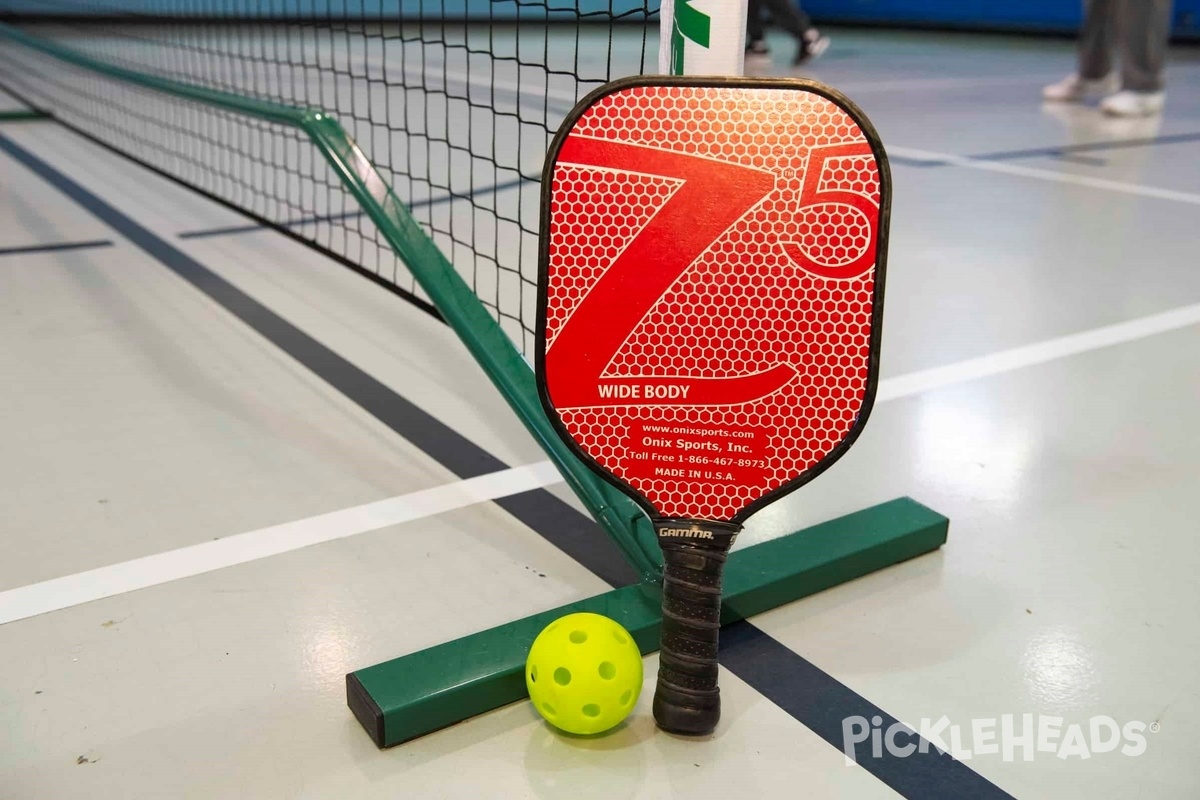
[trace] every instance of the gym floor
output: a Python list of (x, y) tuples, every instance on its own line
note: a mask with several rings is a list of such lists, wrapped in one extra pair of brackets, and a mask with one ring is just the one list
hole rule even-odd
[[(720, 797), (1193, 799), (1200, 793), (1197, 605), (1200, 601), (1200, 269), (1200, 49), (1172, 50), (1165, 115), (1140, 121), (1106, 120), (1091, 106), (1042, 106), (1038, 90), (1072, 68), (1069, 42), (980, 35), (834, 30), (832, 50), (804, 73), (843, 90), (871, 117), (890, 153), (895, 186), (880, 400), (859, 443), (827, 474), (753, 518), (739, 547), (907, 494), (951, 518), (944, 549), (756, 617), (730, 647), (776, 647), (795, 656), (765, 678), (721, 674), (726, 714), (714, 737), (692, 742), (655, 732), (647, 689), (628, 722), (598, 739), (560, 737), (524, 702), (379, 752), (345, 706), (346, 672), (604, 591), (609, 585), (487, 499), (540, 490), (571, 501), (553, 469), (449, 329), (392, 295), (270, 229), (199, 236), (246, 220), (48, 121), (0, 121), (0, 799), (65, 798)], [(871, 770), (853, 764), (780, 701), (818, 673), (838, 688), (824, 713), (846, 719), (876, 708), (915, 727), (945, 719), (960, 731), (960, 761), (932, 758), (918, 781), (886, 757)], [(329, 354), (374, 378), (386, 402), (413, 412), (382, 420), (327, 380)], [(989, 753), (985, 737), (1005, 715), (1059, 728), (1053, 745)], [(1101, 716), (1143, 732), (1145, 746), (1104, 750), (1089, 728)], [(463, 481), (451, 465), (480, 449), (511, 467)], [(773, 37), (775, 63), (756, 68), (783, 75), (790, 45)], [(430, 445), (424, 417), (447, 425), (451, 434)], [(1085, 759), (1066, 732), (1083, 731)], [(280, 328), (302, 332), (282, 350)]]

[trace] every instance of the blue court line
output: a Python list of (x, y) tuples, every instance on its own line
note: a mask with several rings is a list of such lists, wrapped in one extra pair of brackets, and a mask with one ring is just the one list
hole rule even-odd
[(1092, 156), (1080, 155), (1059, 151), (1051, 155), (1051, 157), (1064, 161), (1081, 164), (1088, 166), (1100, 167), (1105, 166), (1109, 163), (1106, 159)]
[[(1191, 133), (1154, 137), (1096, 142), (996, 152), (962, 156), (979, 161), (1002, 161), (1041, 157), (1057, 158), (1093, 166), (1103, 166), (1108, 162), (1098, 158), (1092, 159), (1079, 155), (1084, 153), (1160, 146), (1200, 141), (1200, 133)], [(890, 163), (921, 168), (950, 166), (950, 162), (934, 159), (929, 160), (889, 155)]]
[(93, 248), (100, 248), (112, 246), (113, 242), (109, 240), (91, 240), (93, 241), (71, 242), (0, 248), (0, 256), (64, 251)]
[(1165, 136), (1103, 141), (1097, 142), (1018, 150), (992, 152), (968, 157), (973, 159), (999, 161), (1045, 156), (1059, 156), (1102, 151), (1151, 147), (1200, 141), (1200, 132)]
[(888, 154), (887, 159), (890, 164), (894, 164), (921, 168), (926, 167), (935, 167), (946, 166), (948, 162), (937, 160), (929, 160)]
[(515, 179), (478, 188), (466, 193), (451, 193), (432, 198), (414, 201), (408, 204), (408, 208), (429, 207), (463, 199), (472, 199), (478, 196), (489, 193), (495, 193), (519, 186), (528, 182), (540, 182), (540, 177), (533, 177), (521, 176)]
[[(408, 208), (430, 207), (461, 199), (470, 199), (486, 193), (503, 191), (529, 181), (538, 181), (536, 178), (521, 177), (517, 179), (480, 188), (464, 194), (453, 193), (414, 201), (408, 204)], [(203, 238), (216, 236), (231, 235), (270, 229), (268, 225), (255, 223), (241, 225), (191, 231), (178, 234), (181, 239)], [(322, 222), (326, 222), (363, 216), (364, 212), (357, 210), (334, 215), (316, 216), (278, 223), (280, 227), (291, 228)]]
[[(270, 229), (267, 225), (255, 223), (242, 225), (185, 232), (178, 234), (179, 238), (183, 239), (202, 238), (225, 235), (235, 235), (248, 232)], [(339, 214), (308, 217), (279, 223), (280, 227), (290, 228), (305, 225), (364, 216), (362, 210), (356, 210)]]
[[(348, 361), (33, 154), (0, 134), (0, 148), (248, 325), (402, 437), (463, 478), (507, 468), (505, 464)], [(841, 752), (841, 719), (854, 716), (886, 716), (879, 708), (746, 621), (724, 629), (720, 663)], [(635, 574), (593, 520), (545, 490), (540, 489), (494, 501), (549, 542), (611, 585), (621, 586), (636, 582)], [(932, 747), (927, 754), (902, 757), (865, 758), (860, 763), (878, 779), (910, 800), (988, 800), (1011, 797), (959, 762), (938, 756)]]
[[(886, 732), (896, 719), (749, 622), (738, 622), (721, 628), (720, 664), (751, 686), (835, 748), (844, 752), (843, 720), (857, 715), (872, 724), (879, 717), (876, 727)], [(917, 745), (917, 750), (906, 756), (895, 755), (887, 748), (882, 748), (880, 757), (872, 756), (872, 744), (869, 738), (854, 747), (855, 762), (903, 797), (924, 800), (999, 800), (1013, 797), (947, 753), (940, 753), (931, 743), (921, 747), (922, 738), (914, 732), (895, 736), (896, 746)]]

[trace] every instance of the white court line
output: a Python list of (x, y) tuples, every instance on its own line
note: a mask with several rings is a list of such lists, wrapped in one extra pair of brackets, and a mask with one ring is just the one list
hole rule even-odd
[(954, 384), (1011, 371), (1171, 331), (1200, 323), (1200, 303), (1125, 322), (1068, 335), (955, 363), (881, 380), (877, 389), (876, 403), (885, 402)]
[[(0, 620), (2, 624), (152, 586), (430, 516), (470, 505), (560, 483), (562, 478), (550, 461), (539, 462), (381, 501), (228, 537), (0, 592)], [(1102, 348), (1200, 324), (1200, 303), (1142, 318), (1053, 339), (943, 366), (882, 380), (877, 389), (877, 404)]]
[(563, 479), (549, 461), (542, 461), (400, 496), (140, 558), (0, 592), (0, 624), (256, 560), (422, 518), (558, 483)]
[(886, 152), (902, 157), (941, 162), (960, 167), (1083, 186), (1141, 196), (1200, 205), (1200, 194), (1164, 189), (1051, 170), (1040, 169), (1012, 164), (899, 146), (885, 146)]

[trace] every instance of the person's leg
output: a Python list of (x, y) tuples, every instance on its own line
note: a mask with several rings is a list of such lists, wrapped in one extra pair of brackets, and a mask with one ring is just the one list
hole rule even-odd
[(1052, 101), (1077, 102), (1089, 96), (1102, 95), (1117, 91), (1118, 87), (1113, 68), (1113, 49), (1120, 0), (1087, 0), (1084, 4), (1084, 19), (1078, 43), (1078, 62), (1077, 71), (1058, 82), (1043, 88), (1043, 99)]
[(821, 35), (812, 23), (811, 18), (801, 9), (797, 0), (761, 0), (767, 7), (775, 24), (795, 38), (797, 43), (797, 51), (792, 64), (799, 65), (822, 54), (829, 47), (829, 38)]
[(1170, 31), (1172, 1), (1168, 0), (1124, 0), (1120, 3), (1119, 46), (1122, 65), (1122, 89), (1139, 92), (1161, 92), (1164, 86), (1163, 73)]
[(766, 52), (764, 26), (762, 18), (762, 5), (761, 0), (748, 0), (747, 17), (747, 50), (753, 52)]
[(1113, 50), (1120, 0), (1086, 0), (1085, 5), (1085, 16), (1078, 45), (1078, 76), (1084, 80), (1099, 80), (1110, 74), (1113, 68)]
[(1163, 70), (1170, 30), (1171, 0), (1121, 0), (1117, 34), (1122, 64), (1122, 90), (1103, 101), (1099, 107), (1107, 114), (1128, 117), (1148, 116), (1159, 113), (1164, 108)]
[(799, 38), (813, 26), (811, 20), (794, 0), (763, 0), (768, 9), (774, 23), (782, 29), (795, 37)]

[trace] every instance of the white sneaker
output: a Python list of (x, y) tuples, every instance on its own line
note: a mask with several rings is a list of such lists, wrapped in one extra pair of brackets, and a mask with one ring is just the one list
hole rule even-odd
[(770, 56), (770, 50), (764, 39), (749, 40), (745, 49), (745, 56)]
[(1119, 77), (1113, 72), (1103, 78), (1097, 79), (1085, 79), (1076, 74), (1070, 75), (1056, 83), (1044, 87), (1041, 94), (1045, 100), (1059, 102), (1078, 102), (1090, 97), (1103, 96), (1119, 91)]
[(1163, 109), (1165, 102), (1165, 92), (1142, 92), (1123, 90), (1104, 99), (1100, 105), (1100, 110), (1111, 116), (1126, 117), (1141, 117), (1159, 114)]
[(794, 67), (820, 57), (828, 48), (831, 42), (830, 37), (823, 35), (816, 27), (810, 27), (799, 39), (797, 52), (793, 61)]

